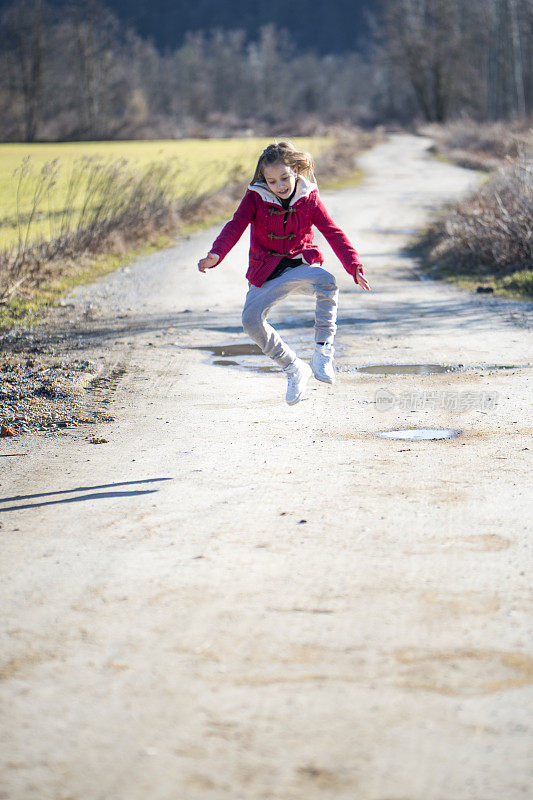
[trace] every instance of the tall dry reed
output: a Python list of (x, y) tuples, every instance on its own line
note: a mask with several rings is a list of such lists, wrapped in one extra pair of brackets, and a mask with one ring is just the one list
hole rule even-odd
[[(68, 177), (60, 209), (53, 209), (54, 192), (57, 188), (61, 165), (58, 160), (47, 162), (36, 175), (32, 172), (30, 159), (25, 159), (17, 171), (16, 216), (17, 240), (15, 244), (0, 251), (0, 302), (6, 302), (22, 287), (33, 288), (49, 277), (54, 266), (61, 273), (61, 264), (116, 249), (117, 241), (126, 249), (162, 234), (176, 232), (180, 219), (199, 206), (209, 193), (200, 191), (206, 177), (217, 165), (207, 165), (191, 179), (175, 160), (153, 162), (143, 167), (132, 168), (125, 159), (105, 162), (93, 157), (84, 157), (75, 162)], [(22, 196), (30, 197), (28, 209), (22, 210)], [(46, 232), (40, 223), (46, 218)]]

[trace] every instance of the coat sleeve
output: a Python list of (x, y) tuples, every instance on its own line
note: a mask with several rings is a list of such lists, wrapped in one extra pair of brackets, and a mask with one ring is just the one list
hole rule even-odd
[(217, 254), (219, 257), (219, 264), (240, 239), (245, 229), (252, 221), (255, 217), (255, 205), (252, 191), (248, 191), (243, 198), (236, 211), (233, 217), (224, 227), (210, 249), (210, 252)]
[(348, 273), (354, 277), (357, 270), (362, 273), (363, 269), (357, 252), (345, 234), (334, 222), (329, 215), (319, 196), (317, 194), (315, 208), (313, 212), (312, 222), (324, 236), (341, 262)]

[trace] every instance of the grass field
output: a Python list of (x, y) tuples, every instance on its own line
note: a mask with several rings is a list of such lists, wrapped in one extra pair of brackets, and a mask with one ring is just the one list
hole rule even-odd
[[(17, 245), (20, 236), (25, 237), (32, 208), (35, 188), (44, 169), (57, 159), (57, 174), (54, 184), (39, 200), (29, 233), (29, 241), (52, 238), (58, 233), (57, 222), (64, 216), (68, 185), (74, 169), (78, 171), (82, 159), (96, 159), (108, 163), (126, 159), (128, 171), (134, 172), (154, 162), (168, 162), (170, 168), (177, 168), (175, 187), (176, 197), (193, 196), (219, 188), (237, 173), (246, 179), (252, 175), (259, 153), (272, 139), (238, 139), (62, 143), (56, 144), (0, 144), (0, 249)], [(324, 137), (294, 139), (294, 143), (317, 156), (332, 142)], [(85, 189), (82, 184), (72, 203), (74, 212), (81, 211)], [(25, 159), (28, 159), (24, 178), (19, 182), (20, 170)]]

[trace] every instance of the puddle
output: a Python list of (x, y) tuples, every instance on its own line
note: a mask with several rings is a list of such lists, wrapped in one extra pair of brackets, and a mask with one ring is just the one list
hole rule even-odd
[(221, 357), (252, 355), (264, 355), (258, 346), (258, 345), (250, 343), (241, 343), (239, 344), (220, 346), (194, 346), (186, 349), (191, 349), (210, 352), (212, 356)]
[[(208, 352), (214, 357), (213, 364), (219, 366), (224, 366), (239, 367), (261, 373), (279, 373), (282, 369), (273, 362), (269, 363), (263, 363), (268, 361), (259, 347), (253, 343), (240, 343), (228, 345), (196, 346), (186, 348)], [(262, 356), (261, 363), (257, 363), (256, 358), (248, 359), (252, 356)]]
[(382, 431), (377, 432), (375, 435), (383, 438), (401, 440), (435, 440), (456, 438), (462, 434), (461, 430), (446, 428), (441, 429), (437, 428), (413, 428), (409, 429), (405, 429)]
[(416, 374), (429, 374), (450, 372), (463, 368), (463, 365), (421, 363), (419, 364), (378, 364), (365, 366), (357, 368), (358, 372), (373, 374), (393, 375)]
[[(381, 375), (425, 375), (441, 373), (449, 373), (468, 370), (479, 371), (489, 371), (520, 369), (530, 365), (478, 365), (423, 363), (399, 364), (374, 364), (358, 367), (338, 363), (336, 368), (339, 373), (355, 371), (366, 374)], [(193, 346), (185, 349), (197, 350), (209, 353), (214, 359), (212, 363), (218, 366), (225, 366), (238, 367), (262, 373), (275, 373), (280, 372), (281, 368), (274, 364), (263, 363), (259, 365), (255, 363), (255, 358), (250, 361), (246, 360), (246, 357), (264, 356), (258, 344), (242, 342), (228, 345)], [(308, 342), (302, 342), (302, 346), (309, 346)]]
[(281, 367), (274, 365), (258, 365), (252, 362), (248, 362), (244, 360), (239, 361), (228, 359), (215, 359), (212, 363), (219, 366), (235, 366), (261, 373), (277, 373), (281, 371)]
[(417, 364), (377, 364), (358, 367), (357, 372), (369, 374), (388, 375), (406, 375), (413, 374), (422, 375), (470, 370), (477, 371), (491, 371), (520, 369), (527, 368), (529, 365), (474, 365), (466, 366), (463, 364), (454, 364), (419, 363)]

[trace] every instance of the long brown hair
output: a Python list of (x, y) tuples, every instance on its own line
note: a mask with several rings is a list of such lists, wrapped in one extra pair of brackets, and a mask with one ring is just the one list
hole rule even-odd
[(282, 163), (291, 168), (298, 175), (303, 175), (315, 183), (316, 179), (314, 173), (314, 162), (312, 156), (308, 153), (304, 151), (300, 151), (289, 141), (280, 141), (268, 145), (262, 153), (258, 160), (254, 175), (251, 183), (266, 182), (263, 170), (265, 166), (271, 165), (277, 163)]

